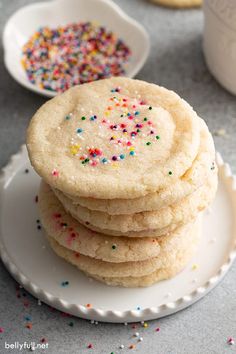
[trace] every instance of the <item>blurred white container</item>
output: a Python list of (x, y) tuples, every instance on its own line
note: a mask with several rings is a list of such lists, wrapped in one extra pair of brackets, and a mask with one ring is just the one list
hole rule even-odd
[(236, 0), (204, 0), (205, 27), (204, 32), (203, 49), (208, 67), (211, 72), (220, 83), (228, 90), (232, 93), (236, 95)]

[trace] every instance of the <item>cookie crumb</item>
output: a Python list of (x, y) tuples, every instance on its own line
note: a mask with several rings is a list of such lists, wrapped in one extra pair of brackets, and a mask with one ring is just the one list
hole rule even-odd
[(219, 129), (214, 132), (213, 133), (214, 136), (222, 137), (226, 137), (227, 135), (226, 130), (223, 128), (221, 128)]

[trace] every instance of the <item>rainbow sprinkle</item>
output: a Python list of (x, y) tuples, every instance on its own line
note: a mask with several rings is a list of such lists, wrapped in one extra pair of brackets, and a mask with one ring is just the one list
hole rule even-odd
[[(113, 76), (125, 75), (125, 65), (131, 56), (131, 52), (128, 46), (112, 32), (107, 30), (105, 27), (89, 22), (82, 22), (80, 23), (74, 23), (52, 29), (48, 27), (42, 27), (32, 35), (22, 49), (22, 64), (27, 76), (28, 80), (40, 88), (58, 92), (62, 92), (75, 85)], [(65, 118), (70, 120), (70, 115)], [(114, 92), (119, 92), (117, 88)]]
[(69, 281), (62, 281), (61, 284), (62, 287), (67, 287), (69, 285)]
[[(99, 114), (86, 115), (80, 116), (76, 113), (71, 112), (65, 116), (65, 121), (68, 116), (72, 118), (64, 123), (69, 125), (71, 120), (75, 120), (79, 122), (69, 146), (69, 153), (80, 160), (82, 165), (87, 166), (94, 166), (111, 164), (112, 168), (118, 168), (117, 163), (128, 158), (134, 158), (143, 152), (137, 146), (137, 140), (143, 139), (143, 149), (145, 147), (151, 151), (153, 146), (160, 140), (160, 135), (156, 135), (156, 125), (151, 121), (150, 116), (151, 106), (145, 106), (145, 103), (138, 98), (130, 98), (122, 94), (122, 87), (115, 87), (110, 90), (111, 93), (116, 93), (116, 95), (111, 95), (108, 100), (103, 112)], [(103, 140), (107, 138), (113, 152), (109, 152), (98, 146), (82, 146), (81, 139), (84, 140), (89, 134), (87, 125), (83, 125), (83, 122), (90, 122), (97, 125), (97, 129)], [(118, 120), (114, 123), (108, 119), (115, 114), (119, 116)], [(171, 170), (168, 175), (172, 175)]]
[(230, 336), (227, 340), (227, 344), (232, 345), (236, 344), (235, 343), (234, 339), (231, 337)]

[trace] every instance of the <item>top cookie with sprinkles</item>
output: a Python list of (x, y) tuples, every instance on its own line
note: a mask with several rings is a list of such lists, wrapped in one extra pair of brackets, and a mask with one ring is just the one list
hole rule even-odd
[(47, 183), (69, 195), (106, 199), (120, 198), (129, 199), (140, 197), (167, 187), (181, 177), (191, 165), (198, 152), (200, 134), (199, 121), (196, 114), (190, 106), (175, 93), (157, 85), (147, 83), (142, 81), (119, 77), (102, 80), (74, 87), (44, 104), (36, 113), (30, 123), (27, 134), (27, 145), (31, 163), (40, 176), (44, 178)]

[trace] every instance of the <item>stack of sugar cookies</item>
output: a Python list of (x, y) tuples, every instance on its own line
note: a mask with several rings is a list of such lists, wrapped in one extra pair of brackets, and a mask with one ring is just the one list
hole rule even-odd
[(111, 285), (118, 285), (127, 287), (148, 286), (158, 281), (172, 277), (182, 270), (190, 260), (197, 246), (201, 228), (200, 212), (204, 210), (214, 198), (217, 186), (217, 168), (214, 161), (215, 153), (213, 141), (206, 125), (186, 102), (173, 92), (153, 84), (126, 78), (111, 78), (75, 87), (49, 101), (40, 108), (33, 118), (28, 129), (27, 145), (31, 163), (39, 175), (43, 178), (39, 193), (39, 206), (41, 218), (49, 243), (56, 254), (73, 264), (89, 276)]

